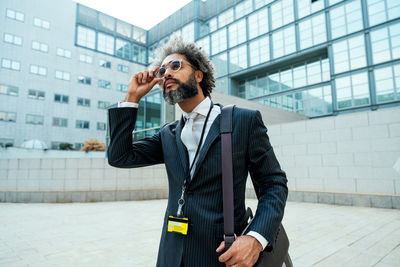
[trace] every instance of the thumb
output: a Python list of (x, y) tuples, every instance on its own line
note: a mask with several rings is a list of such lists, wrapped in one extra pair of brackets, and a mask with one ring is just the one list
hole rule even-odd
[(222, 241), (219, 246), (216, 250), (217, 253), (218, 251), (218, 253), (223, 251), (225, 248), (225, 243), (226, 242)]
[(155, 87), (155, 84), (159, 82), (164, 78), (154, 78), (150, 83), (150, 84), (151, 89), (154, 85)]

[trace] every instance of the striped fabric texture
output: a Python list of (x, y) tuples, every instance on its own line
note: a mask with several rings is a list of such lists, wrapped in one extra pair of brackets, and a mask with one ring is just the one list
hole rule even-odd
[[(177, 204), (185, 178), (189, 175), (188, 155), (185, 147), (180, 138), (184, 123), (183, 119), (164, 125), (159, 133), (132, 143), (132, 134), (136, 120), (137, 108), (109, 108), (110, 144), (107, 152), (109, 164), (119, 168), (134, 168), (164, 163), (167, 171), (169, 184), (169, 197), (164, 219), (158, 255), (157, 266), (180, 267), (183, 260), (185, 266), (226, 266), (218, 261), (218, 255), (215, 251), (223, 239), (223, 217), (221, 161), (220, 116), (218, 116), (214, 121), (199, 154), (193, 177), (186, 191), (185, 197), (184, 214), (190, 220), (188, 236), (183, 236), (166, 230), (168, 216), (176, 216)], [(279, 225), (283, 217), (285, 204), (288, 192), (286, 175), (281, 169), (268, 138), (267, 130), (262, 121), (261, 114), (257, 111), (235, 107), (233, 115), (232, 149), (233, 155), (235, 232), (239, 234), (245, 226), (245, 187), (249, 172), (259, 201), (253, 222), (249, 229), (263, 235), (273, 246)]]

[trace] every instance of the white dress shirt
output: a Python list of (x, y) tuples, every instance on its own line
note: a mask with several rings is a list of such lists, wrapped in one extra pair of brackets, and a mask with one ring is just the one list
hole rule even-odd
[[(193, 136), (197, 144), (200, 142), (201, 134), (206, 117), (211, 105), (211, 101), (209, 97), (206, 97), (203, 101), (194, 108), (192, 112), (196, 112), (199, 114), (194, 120), (192, 130), (193, 128)], [(216, 118), (221, 112), (219, 105), (214, 105), (211, 111), (206, 127), (202, 143), (200, 147), (200, 151), (205, 141), (211, 126)], [(254, 231), (249, 231), (246, 235), (252, 236), (259, 241), (263, 249), (267, 246), (268, 242), (263, 236), (258, 233)], [(139, 104), (130, 102), (118, 102), (118, 107), (129, 107), (138, 108)], [(195, 152), (189, 152), (189, 159), (193, 160)], [(191, 176), (192, 176), (196, 167), (196, 162), (193, 167), (191, 172)], [(182, 110), (184, 116), (188, 114)]]

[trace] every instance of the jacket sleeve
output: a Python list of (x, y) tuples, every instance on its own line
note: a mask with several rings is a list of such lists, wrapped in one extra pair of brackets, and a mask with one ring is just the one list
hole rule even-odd
[(111, 166), (123, 168), (141, 167), (156, 164), (163, 163), (164, 161), (161, 141), (160, 132), (152, 136), (133, 142), (132, 133), (135, 126), (138, 109), (129, 107), (125, 108), (112, 108), (108, 110), (109, 114), (110, 143), (107, 151), (108, 161)]
[(274, 246), (276, 237), (277, 231), (282, 220), (288, 192), (286, 174), (281, 168), (270, 143), (266, 127), (264, 126), (260, 112), (256, 111), (252, 119), (251, 125), (249, 131), (249, 145), (248, 150), (249, 170), (258, 200), (257, 210), (253, 221), (249, 228), (250, 231), (254, 231), (264, 236), (268, 241), (270, 245)]

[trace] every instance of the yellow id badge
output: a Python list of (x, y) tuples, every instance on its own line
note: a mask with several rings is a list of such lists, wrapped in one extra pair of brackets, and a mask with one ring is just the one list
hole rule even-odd
[(171, 216), (169, 216), (168, 219), (168, 232), (174, 232), (179, 233), (185, 235), (187, 235), (188, 229), (188, 218), (179, 218)]

